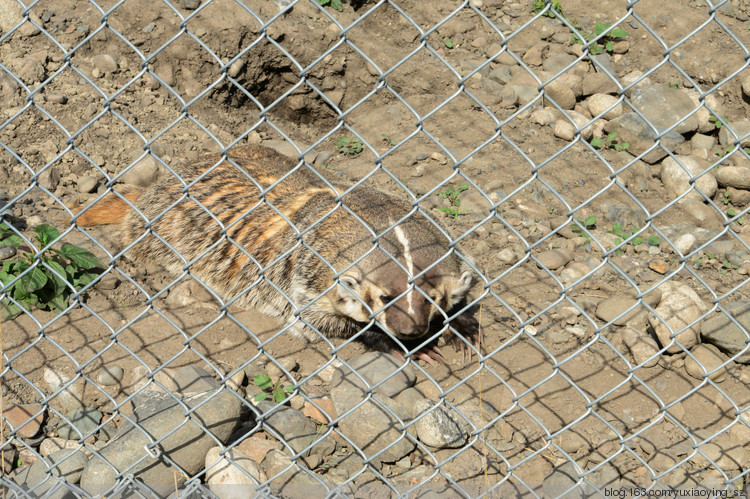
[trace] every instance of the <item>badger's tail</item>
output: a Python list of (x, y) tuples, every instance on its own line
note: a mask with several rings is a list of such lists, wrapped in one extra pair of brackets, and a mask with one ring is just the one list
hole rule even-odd
[(118, 186), (118, 192), (119, 196), (111, 193), (107, 195), (95, 204), (89, 207), (77, 205), (67, 207), (76, 214), (81, 213), (76, 220), (77, 226), (90, 226), (108, 224), (116, 224), (122, 222), (132, 209), (130, 205), (121, 198), (124, 198), (134, 204), (143, 191), (141, 188), (130, 186)]

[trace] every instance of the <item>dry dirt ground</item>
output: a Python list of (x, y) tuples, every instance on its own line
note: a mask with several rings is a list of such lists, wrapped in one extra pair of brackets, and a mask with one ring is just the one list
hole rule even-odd
[[(418, 364), (418, 386), (433, 400), (442, 396), (454, 406), (483, 407), (485, 421), (495, 421), (485, 433), (491, 459), (511, 469), (510, 483), (537, 488), (566, 453), (587, 471), (606, 461), (625, 481), (650, 486), (655, 469), (662, 484), (679, 483), (687, 475), (700, 482), (736, 479), (749, 463), (734, 463), (723, 468), (726, 476), (690, 457), (695, 443), (731, 441), (728, 429), (750, 400), (745, 366), (739, 366), (719, 384), (706, 383), (685, 374), (683, 355), (663, 355), (656, 366), (636, 369), (616, 327), (604, 328), (592, 311), (600, 300), (635, 289), (610, 262), (627, 269), (643, 291), (666, 277), (647, 268), (653, 259), (680, 268), (665, 242), (659, 256), (627, 247), (624, 255), (613, 256), (560, 299), (561, 284), (532, 260), (510, 261), (497, 257), (507, 247), (523, 258), (525, 249), (561, 224), (559, 216), (596, 217), (604, 233), (612, 224), (607, 217), (614, 202), (630, 208), (633, 227), (645, 218), (639, 205), (658, 215), (651, 222), (658, 227), (682, 222), (687, 217), (641, 161), (623, 173), (629, 191), (611, 181), (614, 172), (633, 160), (629, 153), (558, 139), (551, 128), (532, 122), (517, 101), (509, 103), (501, 85), (488, 85), (486, 70), (461, 80), (502, 48), (503, 38), (525, 25), (506, 45), (521, 60), (539, 50), (540, 62), (555, 54), (576, 54), (581, 45), (570, 45), (570, 30), (557, 19), (533, 16), (528, 2), (479, 1), (463, 7), (437, 28), (461, 4), (436, 0), (378, 5), (368, 1), (345, 4), (342, 12), (301, 1), (260, 32), (261, 25), (279, 12), (275, 2), (246, 1), (213, 0), (197, 12), (180, 2), (124, 1), (100, 0), (108, 25), (101, 25), (102, 12), (87, 2), (40, 0), (30, 12), (50, 36), (21, 30), (0, 42), (0, 60), (18, 79), (2, 72), (0, 199), (13, 201), (5, 216), (27, 235), (41, 221), (66, 232), (61, 240), (89, 248), (107, 262), (116, 254), (113, 229), (70, 229), (70, 213), (60, 209), (61, 202), (90, 201), (107, 190), (106, 183), (149, 151), (163, 163), (158, 171), (232, 144), (263, 143), (297, 156), (286, 140), (311, 150), (305, 157), (322, 174), (338, 181), (364, 181), (390, 192), (423, 196), (419, 206), (448, 224), (482, 272), (472, 293), (480, 305), (483, 361), (466, 363), (448, 346), (446, 363)], [(247, 365), (294, 359), (296, 378), (306, 379), (331, 358), (331, 344), (275, 335), (279, 324), (250, 310), (220, 315), (217, 303), (196, 287), (165, 273), (160, 267), (117, 258), (102, 282), (86, 292), (75, 307), (61, 316), (42, 309), (3, 323), (2, 344), (7, 364), (2, 378), (5, 404), (36, 402), (51, 392), (45, 368), (79, 378), (85, 404), (107, 412), (142, 383), (144, 370), (193, 364), (230, 373)], [(672, 45), (709, 20), (708, 8), (700, 1), (638, 1), (628, 17), (624, 1), (561, 1), (566, 18), (590, 34), (596, 22), (617, 23), (628, 32), (627, 45), (608, 57), (618, 75), (651, 70), (652, 82), (684, 89), (693, 85), (663, 54)], [(715, 94), (728, 121), (749, 117), (739, 78), (725, 79), (744, 66), (745, 50), (713, 20), (671, 54), (672, 60), (705, 90), (722, 81)], [(707, 303), (729, 291), (733, 301), (747, 300), (746, 273), (707, 267), (681, 271), (672, 278), (690, 284)], [(479, 441), (465, 449), (435, 452), (439, 460), (458, 454), (439, 469), (458, 484), (485, 484), (482, 459), (488, 448)], [(729, 2), (715, 16), (750, 48), (747, 13)], [(472, 184), (460, 197), (467, 212), (453, 219), (433, 208), (449, 206), (438, 193), (463, 183)], [(597, 245), (570, 245), (575, 258), (595, 269), (604, 261)], [(126, 374), (120, 387), (95, 386), (102, 366), (121, 365)], [(360, 154), (339, 153), (337, 140), (356, 136), (368, 144)], [(57, 172), (40, 177), (48, 192), (35, 187), (29, 168), (39, 172), (49, 161)], [(575, 300), (589, 315), (566, 324), (568, 300)], [(308, 393), (326, 393), (326, 381), (314, 375), (301, 388)], [(530, 249), (533, 255), (567, 242), (557, 235)], [(356, 341), (335, 352), (344, 360), (364, 350)], [(570, 69), (584, 75), (594, 71), (585, 58)], [(518, 329), (530, 317), (536, 336)], [(348, 28), (344, 40), (335, 21)], [(419, 30), (431, 30), (422, 45)], [(496, 474), (488, 477), (490, 485), (504, 477)], [(84, 193), (83, 181), (97, 185)], [(447, 482), (440, 473), (432, 482)]]

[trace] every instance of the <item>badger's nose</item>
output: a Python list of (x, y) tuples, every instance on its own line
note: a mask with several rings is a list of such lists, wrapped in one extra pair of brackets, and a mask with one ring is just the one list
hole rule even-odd
[(423, 296), (416, 290), (412, 290), (403, 297), (390, 305), (386, 310), (386, 325), (391, 332), (397, 336), (406, 339), (412, 339), (421, 337), (428, 331), (430, 306)]

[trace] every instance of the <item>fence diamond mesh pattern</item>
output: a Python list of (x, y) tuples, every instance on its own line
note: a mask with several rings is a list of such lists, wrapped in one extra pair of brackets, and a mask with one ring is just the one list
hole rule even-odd
[[(619, 0), (447, 1), (75, 0), (0, 0), (0, 174), (0, 277), (2, 380), (0, 477), (4, 496), (413, 497), (556, 497), (668, 495), (740, 496), (750, 480), (750, 299), (747, 291), (750, 251), (749, 7), (743, 2)], [(379, 266), (369, 274), (355, 274), (375, 260)]]

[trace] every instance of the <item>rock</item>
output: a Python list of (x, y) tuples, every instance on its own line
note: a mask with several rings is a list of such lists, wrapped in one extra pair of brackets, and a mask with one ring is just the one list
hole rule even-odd
[(13, 247), (11, 246), (0, 245), (0, 260), (5, 260), (9, 259), (13, 257), (17, 254), (17, 250)]
[(491, 81), (504, 85), (508, 84), (512, 78), (510, 66), (498, 65), (497, 67), (488, 73), (487, 78)]
[(83, 194), (90, 193), (96, 190), (98, 185), (98, 181), (94, 177), (88, 176), (84, 176), (79, 178), (77, 184), (78, 192)]
[(686, 215), (693, 218), (700, 226), (713, 226), (717, 223), (720, 223), (719, 215), (715, 209), (701, 201), (694, 199), (687, 199), (679, 202), (678, 205), (681, 211)]
[[(384, 380), (387, 380), (375, 390), (376, 393), (381, 393), (388, 397), (393, 397), (403, 390), (414, 385), (416, 378), (413, 367), (409, 364), (404, 367), (405, 362), (399, 360), (392, 355), (381, 352), (370, 352), (352, 357), (347, 363), (351, 369), (345, 365), (340, 366), (334, 373), (331, 383), (332, 388), (347, 383), (365, 390), (366, 386), (358, 376), (362, 377), (372, 386)], [(359, 376), (353, 373), (352, 369), (356, 371)], [(344, 413), (337, 408), (339, 414)]]
[(596, 94), (618, 94), (619, 88), (617, 84), (611, 77), (604, 73), (599, 72), (597, 73), (589, 73), (584, 76), (582, 82), (583, 96), (588, 96)]
[(715, 174), (718, 183), (723, 186), (727, 186), (739, 189), (750, 189), (750, 168), (733, 166), (720, 166)]
[(114, 57), (108, 54), (99, 54), (91, 58), (92, 64), (103, 74), (114, 73), (118, 71), (118, 65)]
[(41, 443), (39, 449), (39, 454), (43, 457), (49, 456), (55, 452), (64, 449), (76, 449), (80, 447), (78, 440), (68, 440), (56, 437), (50, 437), (44, 439)]
[(537, 256), (540, 265), (551, 270), (555, 270), (564, 266), (572, 259), (572, 254), (566, 250), (562, 249), (553, 249), (551, 250), (543, 251)]
[[(693, 347), (689, 352), (693, 355), (685, 357), (685, 361), (684, 365), (687, 373), (694, 378), (701, 380), (704, 378), (705, 374), (719, 368), (726, 363), (728, 359), (722, 355), (714, 345), (698, 344)], [(726, 378), (727, 370), (725, 366), (709, 376), (710, 379), (716, 382), (721, 382)]]
[(45, 170), (39, 174), (38, 181), (41, 186), (46, 189), (52, 192), (56, 189), (60, 181), (61, 177), (60, 173), (56, 166), (52, 165)]
[(277, 450), (271, 450), (261, 464), (268, 477), (273, 477), (271, 483), (274, 489), (274, 495), (278, 497), (325, 497), (327, 493), (337, 487), (325, 476), (309, 472), (303, 472), (284, 452)]
[(544, 91), (547, 98), (555, 102), (560, 108), (568, 110), (574, 108), (576, 103), (576, 97), (573, 91), (567, 83), (558, 78), (548, 83), (544, 88)]
[[(396, 412), (398, 407), (387, 399), (376, 402), (372, 399), (368, 400), (339, 422), (340, 431), (369, 457), (383, 451), (375, 460), (388, 463), (397, 461), (411, 452), (415, 447), (415, 443), (406, 436), (406, 430), (398, 419), (391, 415), (391, 411)], [(389, 407), (390, 411), (386, 410), (381, 403)]]
[(577, 59), (576, 57), (571, 54), (557, 52), (548, 54), (543, 63), (543, 70), (555, 75), (566, 70), (574, 65)]
[(634, 88), (630, 95), (631, 102), (648, 120), (652, 124), (663, 129), (668, 128), (679, 122), (674, 131), (680, 134), (692, 132), (698, 129), (699, 123), (697, 116), (693, 114), (686, 118), (696, 107), (686, 92), (675, 89), (662, 85), (642, 85)]
[(252, 438), (246, 438), (236, 446), (237, 450), (257, 463), (261, 463), (270, 450), (279, 449), (279, 441), (274, 440), (250, 437)]
[(516, 256), (514, 252), (511, 248), (505, 248), (496, 254), (495, 257), (497, 260), (504, 264), (511, 264), (516, 262)]
[[(614, 325), (620, 326), (624, 326), (630, 321), (634, 319), (638, 314), (643, 313), (646, 309), (640, 305), (636, 306), (638, 302), (635, 298), (625, 295), (615, 295), (598, 303), (596, 310), (596, 316), (606, 322), (614, 321)], [(651, 307), (655, 307), (662, 296), (656, 292), (648, 295), (644, 297), (643, 301)], [(621, 317), (617, 318), (627, 310), (635, 306), (632, 311), (631, 310)]]
[(555, 125), (553, 131), (554, 135), (559, 138), (566, 141), (572, 141), (575, 137), (575, 128), (570, 122), (561, 119), (555, 122)]
[(740, 142), (740, 147), (746, 147), (750, 146), (750, 137), (745, 137), (746, 135), (750, 133), (750, 120), (745, 119), (741, 121), (729, 122), (719, 130), (719, 142), (724, 147), (732, 146), (737, 139), (735, 135), (740, 138), (744, 137)]
[(154, 379), (162, 384), (168, 390), (183, 395), (189, 395), (213, 391), (217, 390), (220, 386), (219, 382), (211, 376), (209, 372), (197, 366), (189, 365), (175, 369), (171, 368), (166, 368), (155, 374)]
[[(132, 418), (140, 429), (126, 420), (113, 439), (100, 450), (100, 454), (108, 463), (97, 456), (92, 456), (84, 471), (81, 481), (82, 488), (89, 493), (96, 494), (106, 491), (114, 484), (117, 472), (126, 470), (153, 488), (157, 494), (165, 495), (185, 480), (185, 476), (174, 469), (159, 456), (159, 451), (164, 453), (190, 476), (198, 472), (204, 466), (206, 452), (218, 442), (225, 443), (236, 427), (240, 419), (242, 405), (238, 397), (225, 388), (217, 393), (213, 391), (183, 397), (180, 404), (174, 398), (175, 394), (162, 394), (149, 391), (151, 397), (134, 409)], [(155, 456), (148, 455), (145, 447), (153, 440), (162, 438)], [(182, 404), (195, 409), (187, 422)], [(201, 423), (200, 427), (193, 420)]]
[[(253, 496), (256, 483), (262, 483), (268, 479), (260, 465), (236, 449), (229, 449), (221, 456), (222, 448), (218, 446), (211, 448), (205, 456), (205, 468), (206, 472), (205, 479), (211, 491), (223, 498), (235, 498), (239, 499)], [(243, 485), (247, 487), (238, 487)]]
[(92, 408), (85, 407), (75, 409), (65, 414), (65, 417), (69, 422), (62, 421), (58, 427), (57, 432), (60, 437), (67, 440), (78, 440), (82, 438), (87, 438), (88, 434), (93, 433), (97, 428), (102, 417), (101, 412)]
[(61, 409), (64, 413), (83, 406), (83, 401), (80, 385), (76, 383), (69, 384), (70, 378), (65, 374), (61, 372), (45, 366), (43, 376), (44, 381), (51, 393), (60, 391), (57, 396), (53, 399), (57, 408)]
[(258, 409), (268, 414), (265, 421), (267, 425), (273, 432), (281, 437), (296, 452), (305, 452), (304, 456), (315, 455), (325, 457), (334, 451), (336, 445), (329, 439), (323, 439), (318, 442), (320, 432), (317, 423), (303, 415), (301, 411), (283, 405), (273, 410), (274, 403), (263, 401), (258, 404)]
[(577, 499), (583, 497), (583, 491), (580, 486), (575, 487), (580, 478), (575, 463), (568, 461), (563, 464), (554, 468), (552, 472), (543, 480), (542, 488), (544, 497), (563, 497), (566, 499)]
[[(649, 321), (663, 347), (667, 347), (667, 353), (678, 353), (685, 349), (691, 349), (697, 342), (700, 329), (699, 317), (709, 309), (701, 299), (687, 284), (668, 281), (657, 287), (662, 293), (662, 298), (655, 310), (658, 316), (650, 314)], [(672, 332), (678, 333), (674, 339), (670, 339)], [(689, 323), (693, 325), (686, 328)]]
[(690, 141), (693, 149), (704, 149), (707, 151), (712, 151), (715, 145), (715, 141), (713, 137), (709, 135), (699, 134), (701, 133), (697, 133), (693, 135)]
[[(38, 461), (32, 465), (25, 476), (24, 484), (28, 488), (39, 486), (33, 490), (36, 497), (42, 497), (55, 485), (61, 481), (52, 478), (47, 480), (47, 476), (58, 477), (68, 483), (75, 484), (79, 482), (82, 473), (88, 461), (87, 457), (82, 450), (62, 449), (53, 453), (42, 460)], [(45, 483), (41, 483), (46, 479)]]
[(127, 184), (143, 187), (147, 187), (156, 181), (159, 176), (161, 170), (160, 165), (153, 157), (149, 155), (140, 160), (126, 171), (126, 172), (118, 179)]
[(601, 117), (607, 120), (612, 120), (622, 115), (623, 107), (621, 103), (618, 103), (618, 98), (614, 96), (602, 93), (599, 93), (592, 95), (587, 99), (586, 104), (591, 115), (595, 117), (602, 113), (606, 113)]
[(111, 386), (119, 384), (122, 379), (124, 375), (124, 371), (122, 367), (118, 366), (104, 366), (100, 372), (97, 377), (97, 382), (104, 386)]
[[(703, 341), (714, 345), (733, 356), (745, 350), (734, 362), (745, 364), (750, 364), (750, 351), (748, 345), (749, 335), (739, 327), (723, 312), (717, 310), (718, 314), (703, 322), (700, 331), (701, 337)], [(740, 323), (745, 330), (750, 331), (750, 302), (731, 302), (724, 305), (725, 310)]]
[(639, 365), (643, 364), (643, 367), (653, 367), (659, 362), (659, 348), (656, 342), (646, 333), (630, 327), (626, 327), (621, 330), (623, 341), (633, 357), (635, 365)]
[(182, 4), (183, 8), (190, 10), (194, 10), (198, 8), (201, 4), (201, 0), (182, 0)]
[(27, 439), (32, 438), (38, 434), (44, 419), (45, 412), (44, 407), (40, 404), (25, 404), (23, 405), (17, 405), (4, 410), (3, 416), (11, 427), (20, 437)]
[(590, 140), (593, 134), (594, 129), (597, 124), (602, 123), (602, 120), (600, 120), (591, 125), (586, 126), (590, 121), (587, 117), (580, 113), (576, 111), (568, 111), (568, 116), (574, 121), (575, 125), (579, 128), (586, 127), (581, 130), (581, 137), (585, 140)]
[(548, 125), (555, 120), (557, 113), (551, 109), (546, 108), (533, 111), (530, 117), (532, 121), (542, 126)]
[[(726, 190), (728, 193), (733, 205), (743, 207), (750, 204), (750, 190), (738, 189), (731, 187), (727, 186)], [(750, 174), (750, 168), (748, 172)]]
[[(607, 133), (617, 133), (618, 140), (630, 143), (629, 152), (638, 156), (653, 146), (657, 135), (645, 121), (635, 113), (626, 113), (621, 116), (606, 123), (603, 130)], [(678, 133), (673, 130), (660, 137), (660, 143), (663, 148), (657, 146), (642, 158), (647, 163), (656, 163), (667, 155), (665, 148), (671, 152), (675, 150), (684, 142), (684, 138)], [(655, 126), (658, 133), (663, 133), (664, 127)]]
[[(661, 165), (661, 179), (671, 196), (676, 198), (691, 188), (690, 182), (691, 176), (695, 177), (707, 171), (709, 172), (695, 180), (695, 187), (709, 198), (711, 198), (715, 195), (718, 188), (717, 181), (710, 171), (711, 165), (706, 161), (690, 156), (675, 156), (680, 163), (671, 157), (665, 158)], [(693, 190), (682, 200), (693, 199), (704, 202), (705, 197), (695, 190)]]
[(417, 403), (416, 409), (420, 415), (415, 425), (418, 437), (421, 442), (432, 447), (439, 448), (458, 448), (463, 446), (468, 439), (468, 435), (464, 428), (456, 418), (447, 410), (443, 407), (439, 405), (433, 408), (434, 402), (424, 399)]
[(680, 235), (674, 242), (674, 247), (683, 255), (688, 255), (695, 245), (696, 241), (696, 237), (689, 233)]

